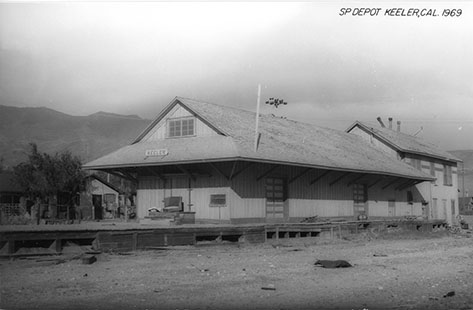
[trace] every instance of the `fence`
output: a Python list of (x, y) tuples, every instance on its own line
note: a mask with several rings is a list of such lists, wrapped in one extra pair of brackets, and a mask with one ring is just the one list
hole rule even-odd
[(26, 212), (25, 208), (18, 203), (0, 203), (0, 224), (26, 224), (28, 220), (24, 218), (24, 216)]

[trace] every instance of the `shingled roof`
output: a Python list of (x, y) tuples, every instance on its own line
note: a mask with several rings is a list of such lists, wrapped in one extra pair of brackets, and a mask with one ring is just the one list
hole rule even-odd
[(371, 133), (398, 151), (406, 153), (416, 154), (453, 162), (461, 162), (462, 160), (443, 150), (434, 144), (428, 142), (421, 138), (387, 128), (377, 127), (361, 122), (357, 121), (347, 129), (347, 133), (356, 126), (358, 126), (366, 131)]
[[(110, 169), (114, 168), (162, 165), (234, 160), (245, 160), (344, 171), (389, 175), (420, 180), (434, 180), (431, 176), (416, 169), (400, 161), (394, 160), (381, 151), (373, 147), (358, 136), (341, 131), (316, 126), (269, 115), (260, 115), (259, 130), (261, 137), (257, 151), (254, 150), (255, 113), (239, 109), (180, 97), (176, 97), (132, 144), (84, 165), (85, 169)], [(143, 137), (178, 103), (213, 128), (220, 135), (208, 137), (196, 137), (155, 141), (145, 141)], [(169, 149), (169, 154), (162, 157), (145, 157), (145, 151), (150, 149)]]

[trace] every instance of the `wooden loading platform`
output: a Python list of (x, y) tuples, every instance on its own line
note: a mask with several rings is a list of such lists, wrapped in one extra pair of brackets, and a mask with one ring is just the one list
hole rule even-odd
[(268, 240), (277, 240), (283, 238), (323, 237), (332, 238), (340, 238), (345, 235), (352, 234), (374, 229), (380, 231), (394, 227), (398, 227), (412, 230), (427, 231), (446, 226), (445, 221), (353, 221), (313, 223), (295, 223), (228, 225), (190, 225), (159, 227), (152, 227), (135, 223), (120, 223), (114, 224), (92, 223), (64, 225), (0, 226), (0, 256), (9, 257), (31, 255), (60, 254), (65, 246), (70, 243), (82, 246), (89, 246), (95, 250), (102, 251), (121, 252), (152, 249), (157, 247), (183, 245), (196, 245), (210, 243), (233, 242), (244, 243), (262, 243)]

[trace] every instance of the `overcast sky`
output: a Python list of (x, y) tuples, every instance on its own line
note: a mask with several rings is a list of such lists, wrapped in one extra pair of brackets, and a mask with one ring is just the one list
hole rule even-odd
[[(414, 133), (423, 127), (419, 134), (447, 149), (473, 149), (473, 2), (372, 2), (307, 2), (303, 3), (275, 2), (137, 2), (7, 3), (0, 3), (0, 104), (23, 107), (45, 106), (71, 115), (86, 115), (101, 111), (125, 114), (134, 114), (151, 119), (177, 95), (255, 111), (258, 84), (262, 84), (262, 102), (271, 97), (282, 98), (290, 104), (274, 110), (264, 107), (263, 111), (287, 116), (292, 119), (343, 129), (356, 120), (375, 122), (376, 116), (401, 120), (403, 132)], [(436, 9), (436, 14), (441, 15), (444, 9), (462, 9), (462, 16), (448, 17), (384, 16), (385, 10), (390, 8)], [(382, 8), (377, 16), (340, 16), (341, 8)]]

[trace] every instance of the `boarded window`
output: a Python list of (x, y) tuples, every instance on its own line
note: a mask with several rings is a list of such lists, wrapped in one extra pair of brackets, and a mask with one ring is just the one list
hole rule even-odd
[(226, 195), (224, 194), (213, 194), (211, 195), (210, 196), (210, 207), (225, 207), (226, 205)]
[(168, 120), (168, 137), (178, 137), (193, 136), (194, 134), (194, 127), (195, 125), (194, 118), (184, 118), (180, 119), (174, 119)]
[(107, 203), (115, 203), (115, 199), (116, 195), (114, 194), (105, 194), (104, 197), (104, 202)]
[(451, 186), (452, 184), (452, 167), (447, 165), (443, 165), (443, 175), (444, 185)]

